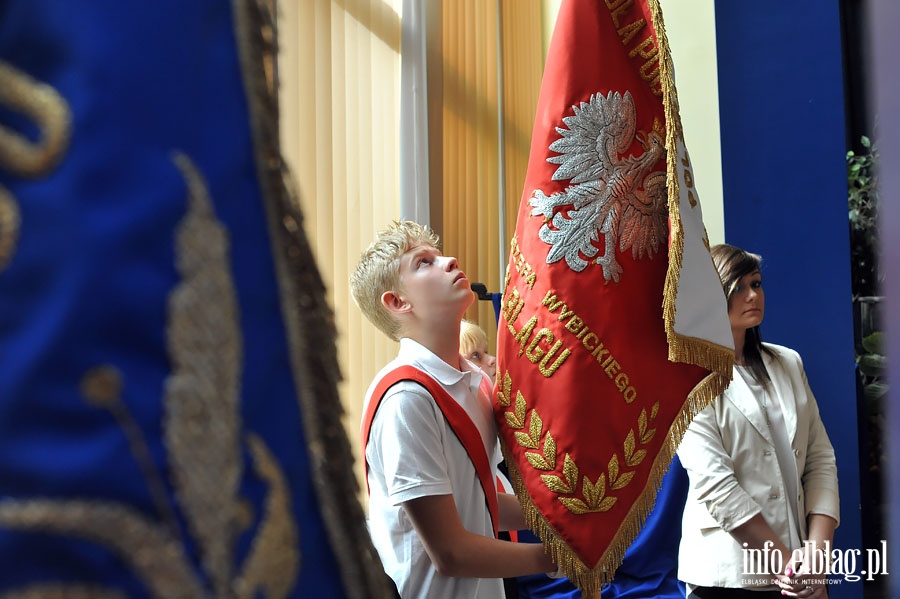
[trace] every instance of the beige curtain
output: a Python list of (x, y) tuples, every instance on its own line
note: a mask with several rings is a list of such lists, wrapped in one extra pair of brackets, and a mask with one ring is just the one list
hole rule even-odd
[[(359, 255), (376, 233), (399, 215), (399, 164), (401, 0), (283, 0), (280, 5), (279, 21), (282, 134), (286, 158), (291, 166), (320, 271), (329, 289), (339, 334), (338, 351), (345, 380), (341, 392), (347, 414), (346, 428), (359, 457), (357, 430), (365, 391), (374, 374), (395, 355), (397, 346), (368, 323), (351, 302), (347, 281)], [(499, 292), (502, 278), (500, 224), (504, 223), (504, 249), (513, 231), (522, 189), (542, 68), (541, 0), (434, 0), (428, 43), (430, 177), (432, 225), (442, 237), (445, 253), (456, 255), (472, 281), (482, 281), (490, 291)], [(489, 302), (477, 302), (466, 316), (480, 323), (495, 343), (494, 311)], [(500, 215), (499, 177), (504, 176), (507, 211)], [(500, 169), (498, 123), (503, 124), (504, 169)], [(502, 49), (502, 77), (498, 78), (498, 49)], [(498, 99), (503, 98), (502, 122), (498, 120)], [(361, 462), (357, 460), (357, 474), (363, 482)]]
[[(399, 215), (399, 176), (400, 0), (389, 2), (357, 0), (289, 0), (280, 3), (279, 23), (282, 130), (285, 156), (292, 170), (305, 217), (305, 227), (333, 305), (339, 337), (337, 343), (344, 382), (340, 390), (346, 412), (345, 424), (352, 444), (358, 449), (358, 426), (364, 394), (371, 378), (396, 352), (396, 345), (368, 323), (355, 306), (349, 292), (348, 278), (360, 254), (379, 231)], [(362, 462), (356, 462), (357, 475), (362, 482)]]
[[(513, 233), (527, 165), (531, 134), (543, 67), (541, 0), (445, 0), (442, 4), (441, 43), (442, 92), (440, 97), (442, 135), (437, 150), (442, 156), (442, 234), (445, 252), (455, 254), (471, 280), (483, 282), (490, 292), (499, 292), (504, 274), (509, 240)], [(477, 301), (466, 317), (477, 322), (488, 332), (490, 347), (496, 343), (495, 315), (491, 302)], [(505, 193), (506, 214), (500, 214), (500, 177)], [(503, 164), (501, 169), (498, 133), (498, 125), (503, 132)], [(502, 117), (498, 117), (498, 103), (502, 100)], [(498, 51), (503, 60), (498, 64)]]

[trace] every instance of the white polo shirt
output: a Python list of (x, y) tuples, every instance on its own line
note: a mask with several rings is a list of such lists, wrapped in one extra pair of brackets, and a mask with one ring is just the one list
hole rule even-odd
[[(426, 496), (453, 495), (463, 526), (471, 532), (493, 538), (493, 527), (480, 482), (470, 458), (435, 402), (424, 388), (414, 382), (404, 381), (393, 386), (387, 391), (374, 417), (365, 454), (368, 465), (369, 503), (369, 527), (372, 538), (386, 571), (396, 583), (402, 599), (444, 598), (501, 599), (504, 595), (502, 579), (450, 578), (437, 573), (402, 505), (406, 501)], [(491, 464), (495, 481), (501, 456), (489, 398), (479, 391), (484, 373), (462, 358), (463, 372), (451, 367), (422, 345), (408, 338), (400, 340), (399, 355), (377, 375), (367, 393), (364, 414), (375, 386), (387, 372), (403, 365), (415, 366), (435, 379), (466, 411), (480, 432)]]

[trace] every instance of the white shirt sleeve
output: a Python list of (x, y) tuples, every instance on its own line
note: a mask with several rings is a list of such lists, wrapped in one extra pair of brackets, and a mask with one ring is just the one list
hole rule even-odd
[(367, 451), (369, 466), (376, 478), (384, 481), (384, 494), (394, 506), (418, 497), (453, 494), (444, 451), (445, 437), (444, 417), (437, 405), (427, 392), (416, 383), (402, 382), (391, 388), (382, 400), (372, 424)]

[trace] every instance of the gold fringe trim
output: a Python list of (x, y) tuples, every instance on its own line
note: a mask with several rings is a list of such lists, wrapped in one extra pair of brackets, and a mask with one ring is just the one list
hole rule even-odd
[(733, 361), (733, 350), (705, 340), (681, 335), (675, 332), (676, 301), (681, 269), (683, 264), (684, 236), (680, 212), (680, 186), (677, 175), (677, 140), (684, 137), (681, 123), (670, 48), (665, 31), (662, 10), (658, 0), (647, 0), (653, 27), (656, 33), (660, 56), (659, 60), (662, 96), (666, 126), (666, 140), (668, 207), (671, 225), (671, 243), (669, 249), (669, 260), (664, 289), (663, 308), (665, 329), (669, 346), (669, 360), (679, 362), (693, 364), (719, 373), (730, 380)]
[(232, 4), (241, 70), (249, 108), (257, 176), (267, 219), (271, 248), (278, 282), (281, 314), (284, 321), (298, 404), (301, 412), (313, 485), (330, 545), (338, 562), (343, 590), (348, 599), (388, 599), (394, 594), (366, 527), (365, 514), (358, 498), (359, 488), (353, 469), (354, 458), (342, 421), (343, 409), (337, 387), (341, 377), (334, 340), (338, 336), (333, 313), (327, 302), (325, 287), (303, 226), (304, 218), (287, 166), (281, 155), (277, 77), (278, 32), (275, 0), (233, 0)]

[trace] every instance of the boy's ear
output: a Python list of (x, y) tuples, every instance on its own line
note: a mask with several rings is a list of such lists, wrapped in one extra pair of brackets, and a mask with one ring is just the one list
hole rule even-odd
[(392, 291), (385, 291), (381, 297), (381, 301), (388, 311), (397, 314), (408, 312), (412, 309), (412, 305), (398, 294)]

